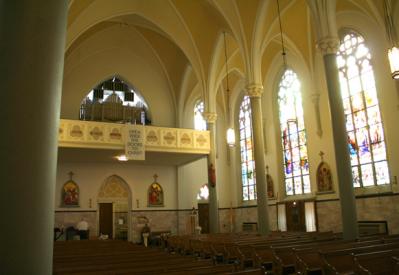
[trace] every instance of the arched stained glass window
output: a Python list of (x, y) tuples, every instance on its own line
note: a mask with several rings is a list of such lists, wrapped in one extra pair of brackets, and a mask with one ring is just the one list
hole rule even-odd
[(239, 118), (240, 139), (241, 161), (242, 186), (243, 188), (243, 201), (256, 199), (255, 172), (255, 165), (253, 148), (252, 135), (251, 110), (250, 103), (250, 99), (248, 96), (244, 96), (243, 100), (240, 107)]
[(309, 167), (307, 149), (307, 143), (304, 122), (300, 87), (300, 83), (296, 75), (293, 71), (288, 69), (285, 72), (279, 85), (278, 100), (281, 135), (283, 151), (285, 181), (286, 195), (295, 195), (309, 193), (311, 192), (309, 173)]
[(351, 161), (353, 179), (353, 183), (355, 187), (369, 186), (387, 184), (390, 182), (389, 177), (388, 165), (386, 157), (386, 148), (384, 140), (384, 134), (376, 90), (373, 70), (371, 62), (371, 55), (364, 41), (363, 37), (352, 31), (349, 31), (343, 36), (337, 56), (337, 63), (339, 71), (339, 78), (344, 109), (346, 120), (346, 128), (348, 135), (348, 144)]
[(194, 108), (194, 129), (197, 130), (206, 130), (206, 122), (203, 117), (202, 114), (204, 111), (204, 102), (202, 101), (198, 101)]

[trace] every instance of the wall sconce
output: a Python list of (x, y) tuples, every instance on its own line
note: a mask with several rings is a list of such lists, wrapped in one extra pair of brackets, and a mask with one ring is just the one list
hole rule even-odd
[(394, 46), (388, 50), (388, 57), (390, 65), (391, 71), (391, 75), (393, 79), (399, 79), (399, 49), (396, 47)]
[(235, 132), (233, 128), (229, 128), (228, 127), (226, 136), (227, 138), (227, 143), (230, 147), (234, 147), (235, 145)]
[(388, 49), (388, 57), (390, 65), (392, 79), (399, 79), (399, 50), (397, 47), (397, 35), (396, 30), (392, 16), (392, 5), (391, 0), (385, 0), (384, 3), (384, 7), (385, 23), (387, 35), (389, 40), (391, 44), (392, 45), (390, 49)]

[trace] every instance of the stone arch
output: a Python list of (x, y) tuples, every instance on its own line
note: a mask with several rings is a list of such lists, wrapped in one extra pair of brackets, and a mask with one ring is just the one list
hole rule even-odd
[(102, 185), (99, 191), (98, 195), (98, 199), (108, 199), (112, 198), (119, 199), (127, 199), (132, 196), (131, 195), (130, 187), (128, 185), (121, 177), (116, 175), (112, 175), (107, 178)]
[[(131, 225), (131, 215), (130, 211), (132, 207), (132, 195), (131, 190), (129, 186), (125, 180), (121, 177), (117, 175), (111, 175), (105, 179), (100, 188), (98, 193), (97, 200), (98, 204), (103, 203), (112, 203), (113, 209), (113, 217), (112, 221), (114, 225), (113, 237), (118, 237), (117, 235), (119, 232), (117, 226), (115, 226), (117, 220), (122, 219), (123, 221), (124, 227), (127, 227), (127, 237), (128, 241), (131, 241), (132, 230)], [(100, 210), (98, 210), (98, 229), (100, 232)]]

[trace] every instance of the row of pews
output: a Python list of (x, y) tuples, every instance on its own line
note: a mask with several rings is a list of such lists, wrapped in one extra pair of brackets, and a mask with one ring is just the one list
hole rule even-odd
[(215, 265), (232, 264), (236, 266), (238, 270), (250, 270), (258, 268), (264, 268), (266, 274), (379, 274), (384, 275), (399, 274), (399, 235), (381, 235), (365, 237), (355, 240), (343, 240), (341, 235), (330, 232), (318, 233), (284, 233), (274, 232), (266, 237), (253, 234), (219, 234), (188, 236), (175, 236), (168, 239), (167, 247), (169, 252), (184, 255), (192, 255), (200, 259), (210, 259)]
[(215, 265), (211, 259), (201, 258), (184, 255), (180, 255), (176, 253), (167, 253), (164, 249), (156, 248), (149, 248), (124, 241), (110, 240), (85, 240), (83, 241), (64, 241), (54, 242), (53, 267), (53, 274), (58, 275), (65, 275), (69, 274), (80, 275), (107, 275), (138, 274), (142, 275), (157, 274), (183, 275), (200, 274), (237, 274), (256, 275), (265, 274), (262, 268), (244, 271), (237, 271), (236, 265), (232, 264), (225, 264)]
[(73, 274), (80, 275), (153, 274), (189, 275), (193, 274), (245, 274), (249, 275), (274, 274), (376, 274), (384, 275), (399, 274), (399, 235), (381, 235), (365, 237), (353, 241), (343, 240), (341, 235), (330, 232), (318, 233), (291, 233), (273, 232), (267, 236), (262, 236), (255, 234), (210, 234), (179, 236), (171, 236), (163, 243), (164, 247), (149, 248), (124, 241), (106, 240), (74, 241), (54, 242), (53, 273), (57, 275)]

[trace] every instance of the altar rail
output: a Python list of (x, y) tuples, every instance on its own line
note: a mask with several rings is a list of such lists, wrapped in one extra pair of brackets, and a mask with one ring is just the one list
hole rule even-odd
[[(123, 124), (98, 122), (61, 119), (59, 129), (59, 147), (87, 148), (110, 149), (124, 149), (125, 143), (125, 125)], [(152, 152), (196, 153), (201, 154), (209, 154), (210, 148), (210, 142), (209, 131), (201, 131), (189, 129), (172, 128), (149, 126), (145, 126), (145, 150)]]

